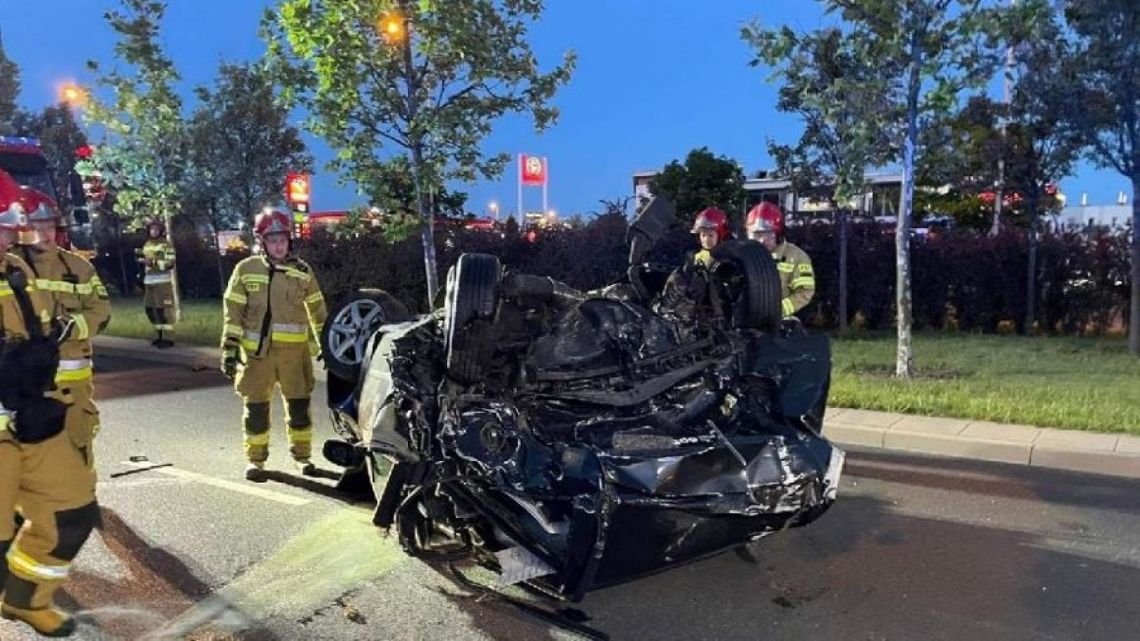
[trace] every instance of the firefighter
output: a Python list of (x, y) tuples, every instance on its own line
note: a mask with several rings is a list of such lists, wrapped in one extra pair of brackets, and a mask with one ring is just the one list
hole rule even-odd
[[(53, 605), (53, 595), (67, 577), (73, 561), (100, 517), (95, 495), (95, 473), (65, 427), (74, 418), (67, 395), (53, 382), (58, 361), (57, 334), (52, 336), (48, 308), (51, 298), (38, 290), (30, 268), (20, 257), (6, 253), (16, 235), (27, 222), (20, 187), (5, 173), (0, 170), (0, 555), (6, 559), (0, 562), (0, 617), (26, 623), (43, 636), (62, 637), (72, 634), (77, 626), (71, 615)], [(23, 517), (18, 525), (16, 515)]]
[(279, 386), (284, 397), (288, 439), (293, 460), (301, 474), (310, 475), (316, 471), (310, 460), (312, 433), (310, 396), (315, 383), (309, 337), (319, 337), (327, 315), (325, 302), (312, 269), (303, 261), (291, 255), (291, 224), (289, 218), (279, 211), (266, 209), (255, 219), (254, 232), (259, 242), (260, 254), (245, 259), (236, 266), (225, 293), (225, 321), (222, 338), (222, 369), (226, 376), (235, 379), (235, 390), (244, 402), (243, 423), (244, 449), (247, 460), (246, 479), (263, 481), (270, 437), (270, 404), (275, 387)]
[(710, 303), (708, 273), (713, 264), (712, 250), (721, 243), (730, 238), (727, 214), (711, 206), (698, 214), (691, 231), (697, 237), (699, 248), (688, 253), (682, 265), (673, 271), (654, 304), (655, 311), (669, 318), (684, 321), (690, 320), (707, 310)]
[(172, 332), (178, 319), (177, 285), (175, 269), (175, 253), (172, 244), (167, 240), (164, 222), (156, 218), (148, 221), (146, 226), (148, 238), (143, 247), (139, 250), (141, 263), (144, 270), (144, 304), (147, 317), (157, 332), (157, 337), (151, 344), (158, 348), (170, 348), (175, 344), (164, 336), (164, 332)]
[(782, 310), (785, 318), (791, 317), (809, 304), (815, 292), (815, 283), (813, 270), (810, 258), (806, 252), (785, 240), (784, 215), (778, 206), (769, 202), (763, 202), (749, 210), (746, 227), (750, 239), (761, 243), (770, 252), (777, 265), (782, 289)]
[(700, 248), (689, 254), (686, 261), (687, 265), (699, 265), (706, 269), (712, 265), (712, 251), (716, 246), (730, 238), (728, 218), (724, 212), (714, 207), (710, 207), (700, 212), (696, 218), (691, 233), (696, 234)]
[(68, 428), (77, 445), (82, 448), (89, 462), (93, 459), (93, 440), (100, 428), (99, 413), (94, 401), (93, 354), (91, 339), (104, 331), (110, 319), (111, 309), (108, 293), (92, 264), (81, 257), (56, 245), (56, 229), (63, 221), (58, 207), (50, 197), (36, 190), (23, 187), (23, 199), (32, 233), (20, 233), (22, 257), (34, 273), (37, 289), (50, 298), (50, 313), (70, 329), (60, 345), (60, 363), (56, 381), (60, 387), (69, 390), (74, 399), (74, 408), (68, 422)]

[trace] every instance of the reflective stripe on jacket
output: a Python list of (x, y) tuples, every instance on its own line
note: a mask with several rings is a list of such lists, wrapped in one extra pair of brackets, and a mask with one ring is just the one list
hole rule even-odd
[(174, 249), (166, 239), (149, 239), (142, 248), (143, 261), (145, 270), (144, 279), (144, 285), (159, 284), (173, 282), (175, 259)]
[[(5, 340), (23, 340), (30, 336), (26, 326), (24, 314), (19, 304), (16, 293), (8, 282), (8, 275), (17, 271), (23, 272), (27, 280), (26, 290), (32, 303), (33, 312), (39, 316), (42, 332), (47, 333), (50, 329), (50, 315), (48, 311), (50, 297), (38, 291), (31, 268), (17, 256), (0, 253), (0, 336)], [(0, 406), (0, 440), (10, 439), (8, 430), (14, 418), (14, 413)], [(0, 359), (0, 367), (4, 367), (4, 362)]]
[(780, 244), (772, 254), (778, 269), (783, 296), (782, 303), (783, 313), (785, 317), (791, 316), (807, 306), (814, 295), (815, 287), (814, 273), (810, 259), (806, 252), (791, 243), (785, 242)]
[(308, 342), (310, 330), (314, 338), (319, 336), (327, 315), (326, 305), (318, 283), (309, 266), (302, 260), (290, 257), (281, 264), (273, 265), (263, 256), (253, 256), (242, 261), (235, 267), (224, 296), (225, 313), (221, 345), (240, 344), (247, 355), (262, 356), (269, 343), (303, 345)]
[(68, 339), (60, 347), (60, 358), (64, 360), (91, 359), (92, 353), (91, 338), (103, 332), (111, 318), (111, 307), (108, 293), (92, 264), (80, 256), (57, 247), (43, 251), (25, 248), (23, 253), (34, 273), (36, 287), (50, 297), (49, 312), (53, 318), (72, 319), (75, 324)]

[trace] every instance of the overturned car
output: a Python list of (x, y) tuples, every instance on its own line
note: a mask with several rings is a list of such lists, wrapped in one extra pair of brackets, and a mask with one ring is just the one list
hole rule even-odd
[(556, 598), (577, 600), (590, 590), (654, 572), (813, 521), (835, 501), (844, 456), (820, 434), (830, 378), (829, 343), (781, 319), (780, 288), (774, 261), (758, 243), (730, 241), (718, 247), (709, 269), (668, 268), (642, 261), (672, 218), (671, 205), (658, 199), (631, 225), (629, 279), (597, 292), (581, 293), (549, 278), (505, 272), (495, 256), (465, 253), (448, 274), (442, 308), (425, 315), (411, 315), (397, 300), (378, 290), (364, 290), (335, 307), (322, 337), (329, 376), (329, 400), (339, 438), (325, 443), (325, 457), (351, 471), (367, 472), (377, 499), (374, 523), (394, 530), (407, 553), (434, 559), (470, 559), (499, 573), (499, 584), (517, 583)]

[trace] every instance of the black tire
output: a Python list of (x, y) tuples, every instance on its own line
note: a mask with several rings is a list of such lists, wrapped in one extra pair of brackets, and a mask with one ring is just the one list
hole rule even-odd
[(770, 254), (760, 243), (753, 241), (732, 240), (718, 245), (713, 251), (713, 257), (718, 261), (732, 265), (726, 278), (734, 281), (732, 296), (735, 308), (731, 311), (735, 324), (741, 327), (775, 333), (779, 331), (782, 318), (782, 290), (777, 266)]
[(484, 254), (468, 253), (460, 256), (456, 264), (449, 270), (446, 285), (444, 328), (446, 365), (449, 377), (462, 384), (469, 385), (481, 380), (494, 349), (490, 330), (498, 303), (498, 290), (502, 275), (501, 265), (497, 257)]
[[(321, 333), (320, 344), (324, 362), (329, 371), (338, 377), (351, 382), (357, 381), (366, 350), (376, 329), (382, 324), (409, 320), (413, 317), (401, 302), (386, 292), (376, 289), (360, 289), (340, 301), (331, 311)], [(351, 317), (355, 306), (358, 318)], [(367, 315), (360, 313), (367, 310)]]

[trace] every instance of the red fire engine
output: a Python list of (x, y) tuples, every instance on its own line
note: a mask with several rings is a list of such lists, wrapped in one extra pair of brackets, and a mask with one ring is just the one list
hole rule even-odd
[[(19, 183), (43, 192), (59, 202), (59, 194), (52, 178), (48, 161), (38, 140), (30, 137), (14, 137), (0, 136), (0, 169), (6, 172)], [(58, 231), (57, 241), (60, 246), (76, 251), (90, 258), (93, 249), (90, 239), (90, 221), (86, 208), (78, 207), (71, 211), (63, 211), (64, 223)], [(84, 202), (82, 185), (68, 185), (74, 202)], [(79, 182), (73, 171), (74, 182)]]

